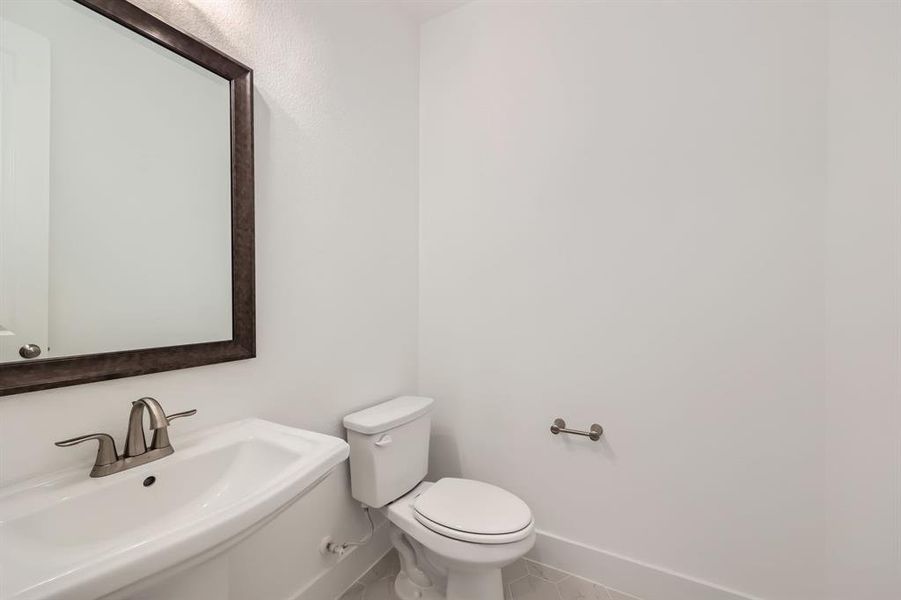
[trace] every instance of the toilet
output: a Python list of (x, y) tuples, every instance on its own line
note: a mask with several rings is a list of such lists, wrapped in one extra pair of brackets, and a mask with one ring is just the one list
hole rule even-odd
[(434, 400), (425, 397), (403, 396), (346, 416), (344, 422), (350, 447), (351, 484), (353, 497), (365, 505), (380, 510), (390, 523), (390, 539), (400, 556), (401, 570), (395, 581), (396, 594), (403, 600), (504, 600), (501, 569), (525, 555), (535, 543), (534, 521), (529, 506), (512, 493), (491, 484), (466, 479), (444, 478), (433, 483), (424, 481), (427, 474), (431, 416)]

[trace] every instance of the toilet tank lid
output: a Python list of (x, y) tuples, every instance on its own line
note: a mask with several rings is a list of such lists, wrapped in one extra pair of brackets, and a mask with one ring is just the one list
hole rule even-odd
[(414, 420), (430, 411), (434, 402), (432, 398), (415, 396), (401, 396), (360, 411), (351, 414), (344, 417), (343, 423), (346, 429), (365, 434), (377, 434), (399, 426)]

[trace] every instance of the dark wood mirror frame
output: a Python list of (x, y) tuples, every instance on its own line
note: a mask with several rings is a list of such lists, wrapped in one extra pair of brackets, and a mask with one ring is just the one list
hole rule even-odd
[(232, 321), (233, 331), (231, 340), (67, 357), (0, 364), (0, 396), (78, 384), (94, 382), (255, 357), (254, 195), (253, 154), (253, 105), (252, 70), (201, 41), (179, 30), (124, 0), (73, 0), (84, 6), (161, 45), (230, 82), (231, 126), (232, 285)]

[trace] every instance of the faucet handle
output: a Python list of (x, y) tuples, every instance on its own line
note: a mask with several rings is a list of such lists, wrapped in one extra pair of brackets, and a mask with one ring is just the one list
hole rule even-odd
[(91, 440), (99, 440), (98, 450), (95, 462), (95, 467), (108, 465), (116, 462), (118, 458), (114, 440), (110, 435), (103, 433), (94, 433), (56, 442), (55, 445), (59, 447), (64, 447), (73, 446)]
[(185, 417), (189, 417), (194, 415), (198, 412), (195, 408), (190, 410), (181, 412), (169, 415), (166, 415), (166, 419), (170, 422), (175, 419)]
[[(151, 450), (157, 450), (167, 448), (171, 448), (171, 444), (168, 435), (167, 427), (162, 427), (162, 428), (155, 430), (151, 441)], [(166, 415), (166, 420), (170, 422), (174, 419), (196, 415), (197, 410), (195, 408), (190, 410), (170, 415)]]

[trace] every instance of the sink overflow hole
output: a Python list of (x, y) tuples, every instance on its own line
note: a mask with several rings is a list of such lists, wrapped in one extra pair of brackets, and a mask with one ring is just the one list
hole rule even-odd
[(154, 484), (156, 480), (156, 476), (150, 476), (145, 479), (144, 478), (143, 485), (144, 487), (148, 487)]

